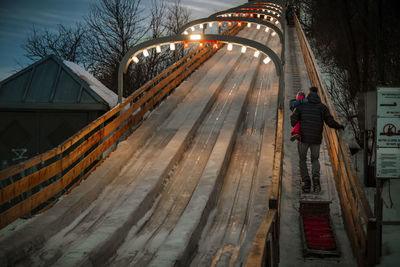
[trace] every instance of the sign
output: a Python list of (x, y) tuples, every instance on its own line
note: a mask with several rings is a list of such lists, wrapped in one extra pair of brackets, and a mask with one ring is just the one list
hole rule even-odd
[(377, 145), (379, 148), (384, 147), (395, 147), (400, 148), (400, 118), (378, 118), (377, 123)]
[(377, 168), (376, 177), (379, 178), (400, 178), (400, 149), (396, 148), (381, 148), (377, 149)]
[(377, 88), (377, 113), (378, 117), (400, 117), (400, 88), (392, 88), (380, 87), (382, 88)]
[(400, 178), (400, 88), (384, 87), (377, 87), (377, 113), (376, 136), (376, 178)]

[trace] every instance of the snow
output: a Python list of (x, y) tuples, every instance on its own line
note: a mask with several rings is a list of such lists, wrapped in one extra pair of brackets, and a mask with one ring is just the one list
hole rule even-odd
[(69, 68), (78, 76), (88, 84), (91, 89), (105, 101), (107, 102), (110, 108), (112, 108), (117, 105), (118, 101), (118, 95), (105, 86), (99, 81), (91, 74), (83, 68), (80, 66), (72, 62), (64, 60), (63, 63)]

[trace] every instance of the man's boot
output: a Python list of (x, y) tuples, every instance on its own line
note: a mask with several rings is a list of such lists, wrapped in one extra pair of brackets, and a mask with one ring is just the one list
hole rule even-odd
[(304, 179), (303, 183), (302, 188), (303, 193), (310, 193), (311, 186), (311, 182), (309, 178), (308, 179)]
[(314, 193), (320, 193), (321, 191), (321, 187), (319, 178), (313, 178), (313, 189)]

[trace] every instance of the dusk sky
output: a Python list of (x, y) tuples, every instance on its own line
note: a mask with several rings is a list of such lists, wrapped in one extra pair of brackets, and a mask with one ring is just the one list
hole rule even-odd
[[(33, 26), (39, 31), (45, 28), (55, 29), (59, 23), (68, 26), (73, 26), (77, 22), (83, 21), (84, 17), (87, 15), (90, 8), (90, 4), (99, 0), (0, 0), (0, 81), (11, 75), (21, 68), (18, 63), (26, 65), (27, 61), (24, 55), (24, 51), (21, 46), (31, 31)], [(233, 7), (248, 1), (240, 0), (226, 0), (222, 1), (206, 0), (182, 0), (182, 4), (191, 11), (192, 19), (206, 17), (215, 12)], [(146, 6), (150, 5), (151, 0), (142, 0), (142, 4)]]

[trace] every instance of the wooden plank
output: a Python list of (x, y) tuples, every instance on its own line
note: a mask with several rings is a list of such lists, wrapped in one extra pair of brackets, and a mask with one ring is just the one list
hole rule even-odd
[[(364, 252), (366, 239), (364, 230), (359, 216), (360, 216), (351, 190), (348, 183), (348, 181), (345, 177), (345, 179), (342, 179), (344, 190), (345, 198), (347, 201), (343, 204), (347, 206), (350, 205), (351, 214), (353, 223), (358, 234), (360, 240), (359, 241), (361, 244), (361, 248)], [(341, 171), (343, 174), (344, 170), (344, 166), (341, 166)]]
[(269, 200), (269, 208), (278, 209), (279, 196), (280, 194), (282, 167), (283, 145), (283, 109), (278, 109), (277, 116), (277, 122), (275, 142), (275, 147), (273, 165), (273, 173), (271, 181)]
[(269, 259), (268, 255), (265, 255), (266, 251), (268, 253), (265, 246), (266, 246), (267, 237), (271, 231), (272, 227), (271, 227), (276, 218), (277, 214), (277, 210), (269, 210), (263, 220), (260, 226), (257, 231), (255, 238), (254, 238), (250, 252), (246, 262), (246, 267), (258, 267), (264, 265), (264, 259)]
[[(354, 226), (354, 223), (352, 219), (351, 212), (348, 206), (348, 204), (346, 204), (342, 206), (342, 210), (344, 210), (346, 217), (345, 215), (347, 222), (348, 222), (347, 227), (348, 232), (350, 232), (350, 241), (352, 242), (353, 246), (353, 250), (357, 260), (359, 266), (362, 266), (363, 258), (362, 252), (359, 245), (359, 240), (357, 237), (356, 230)], [(345, 203), (348, 203), (347, 194), (346, 196), (344, 185), (342, 184), (340, 188)]]

